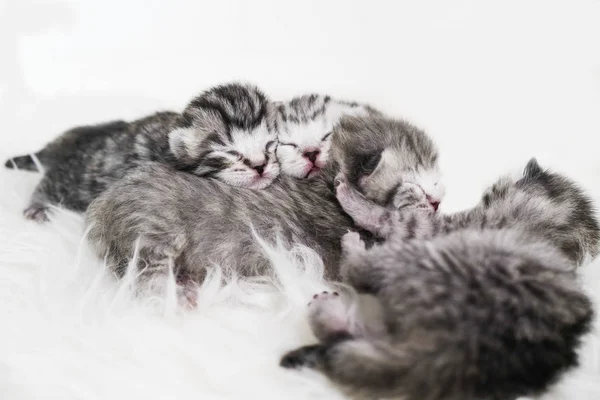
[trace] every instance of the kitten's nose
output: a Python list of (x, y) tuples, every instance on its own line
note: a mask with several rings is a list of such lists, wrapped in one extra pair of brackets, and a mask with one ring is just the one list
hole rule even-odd
[(440, 203), (440, 201), (428, 195), (426, 197), (430, 205), (433, 207), (434, 211), (437, 211), (439, 207)]
[(261, 175), (263, 174), (266, 164), (267, 163), (255, 166), (252, 167), (258, 172), (259, 176), (263, 176)]
[(315, 163), (317, 157), (320, 153), (320, 151), (319, 150), (316, 150), (312, 151), (304, 152), (303, 156), (307, 158), (313, 163)]

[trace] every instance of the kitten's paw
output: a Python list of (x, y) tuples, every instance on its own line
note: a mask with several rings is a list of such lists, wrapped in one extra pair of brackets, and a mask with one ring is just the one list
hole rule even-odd
[(50, 211), (49, 207), (43, 205), (35, 204), (36, 205), (31, 205), (24, 210), (23, 214), (25, 218), (40, 223), (44, 223), (49, 221), (49, 215)]
[(309, 346), (304, 346), (292, 351), (291, 351), (284, 355), (280, 361), (280, 366), (284, 368), (293, 369), (304, 367), (314, 367), (316, 364), (319, 351), (322, 347), (319, 345), (311, 345)]
[(365, 244), (362, 240), (359, 233), (354, 231), (350, 231), (343, 235), (341, 242), (342, 250), (346, 255), (354, 252), (364, 251), (366, 249)]
[(308, 305), (309, 309), (309, 324), (313, 332), (318, 339), (322, 341), (326, 341), (336, 337), (345, 336), (350, 335), (350, 328), (348, 316), (348, 306), (337, 292), (330, 293), (325, 291), (319, 294), (315, 294)]
[(336, 188), (341, 184), (347, 183), (346, 182), (346, 178), (344, 173), (342, 172), (341, 172), (337, 174), (334, 180), (334, 185)]

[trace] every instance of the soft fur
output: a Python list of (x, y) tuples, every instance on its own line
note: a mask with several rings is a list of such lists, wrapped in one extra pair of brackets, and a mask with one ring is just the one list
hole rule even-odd
[[(168, 151), (166, 135), (176, 121), (178, 114), (171, 112), (160, 112), (132, 122), (118, 121), (74, 128), (64, 133), (43, 148), (32, 157), (28, 155), (13, 158), (6, 161), (5, 167), (34, 171), (41, 168), (45, 174), (32, 196), (30, 202), (24, 213), (27, 218), (45, 222), (51, 205), (57, 205), (73, 211), (84, 212), (90, 203), (111, 184), (124, 176), (128, 171), (140, 163), (149, 161), (166, 162)], [(35, 165), (38, 161), (42, 166)]]
[(341, 266), (345, 281), (360, 292), (374, 296), (381, 305), (379, 328), (373, 333), (373, 323), (364, 325), (371, 330), (358, 329), (349, 322), (357, 319), (356, 314), (344, 310), (331, 301), (318, 303), (322, 313), (312, 312), (312, 326), (322, 343), (301, 348), (287, 354), (280, 362), (285, 368), (307, 366), (321, 371), (356, 398), (400, 397), (405, 400), (512, 400), (519, 396), (541, 394), (566, 371), (578, 364), (576, 352), (583, 334), (589, 332), (593, 313), (591, 302), (575, 281), (570, 261), (553, 246), (517, 230), (485, 230), (469, 229), (426, 240), (390, 240), (367, 251), (355, 232), (344, 236), (345, 263)]
[[(355, 186), (373, 200), (386, 199), (401, 186), (406, 171), (436, 170), (437, 150), (430, 138), (421, 131), (403, 121), (374, 116), (368, 118), (346, 117), (333, 134), (332, 152), (333, 160), (323, 172), (305, 180), (283, 176), (261, 192), (233, 187), (216, 180), (174, 171), (163, 165), (150, 165), (140, 168), (109, 189), (90, 206), (87, 216), (89, 239), (100, 257), (108, 257), (109, 262), (120, 277), (137, 244), (142, 265), (150, 272), (162, 270), (173, 262), (179, 278), (200, 282), (213, 264), (224, 265), (241, 275), (263, 274), (269, 262), (254, 239), (253, 232), (272, 242), (277, 235), (287, 242), (304, 244), (314, 249), (324, 260), (327, 276), (335, 279), (338, 275), (341, 236), (352, 226), (352, 221), (340, 208), (334, 195), (333, 177), (341, 171), (356, 178)], [(366, 171), (360, 167), (365, 157), (377, 158), (372, 170)]]

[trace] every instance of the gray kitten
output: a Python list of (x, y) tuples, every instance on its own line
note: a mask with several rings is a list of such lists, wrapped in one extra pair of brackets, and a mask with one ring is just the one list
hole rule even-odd
[(379, 206), (368, 200), (344, 181), (344, 177), (340, 176), (338, 180), (341, 184), (337, 188), (337, 197), (345, 211), (351, 216), (356, 224), (382, 238), (392, 238), (396, 240), (406, 240), (416, 238), (429, 238), (460, 229), (474, 228), (479, 229), (495, 229), (517, 227), (552, 244), (568, 258), (572, 264), (580, 264), (587, 255), (597, 256), (600, 240), (600, 228), (591, 199), (574, 182), (559, 174), (542, 169), (535, 159), (531, 159), (525, 168), (522, 176), (516, 179), (509, 177), (501, 178), (485, 192), (480, 203), (472, 209), (448, 215), (430, 213), (427, 200), (423, 191), (413, 185), (404, 185), (395, 195), (392, 206), (385, 207)]
[(571, 260), (553, 246), (517, 229), (467, 229), (426, 240), (391, 240), (367, 250), (356, 232), (347, 234), (343, 240), (345, 256), (340, 272), (347, 282), (362, 294), (359, 304), (369, 299), (371, 313), (358, 313), (355, 305), (336, 294), (323, 293), (315, 296), (309, 306), (311, 326), (321, 343), (300, 348), (285, 355), (280, 362), (286, 368), (309, 367), (321, 371), (353, 397), (370, 399), (396, 397), (406, 400), (512, 400), (520, 396), (540, 394), (559, 378), (561, 374), (578, 363), (576, 351), (582, 335), (590, 330), (593, 315), (592, 304), (575, 282)]
[(328, 95), (308, 94), (296, 97), (288, 101), (276, 103), (277, 110), (278, 136), (279, 143), (277, 151), (277, 155), (281, 165), (282, 173), (299, 178), (306, 178), (315, 174), (325, 166), (329, 158), (329, 150), (331, 143), (331, 135), (334, 127), (343, 116), (363, 116), (381, 114), (370, 106), (357, 103), (333, 99)]
[[(79, 212), (85, 211), (92, 200), (132, 169), (141, 164), (150, 161), (168, 164), (178, 169), (202, 176), (213, 176), (229, 184), (259, 189), (269, 185), (278, 174), (279, 169), (274, 152), (276, 145), (275, 117), (273, 105), (259, 89), (252, 85), (235, 83), (215, 87), (202, 93), (190, 102), (182, 114), (162, 112), (131, 122), (118, 121), (91, 126), (78, 127), (68, 131), (35, 154), (45, 170), (45, 175), (33, 194), (30, 204), (25, 211), (25, 217), (40, 221), (47, 220), (48, 204), (55, 204)], [(31, 156), (22, 156), (6, 161), (6, 167), (30, 170), (38, 170)]]
[(173, 259), (179, 278), (201, 282), (208, 268), (215, 264), (230, 268), (236, 273), (243, 275), (265, 274), (268, 270), (269, 260), (256, 240), (252, 229), (262, 238), (273, 241), (277, 235), (289, 242), (305, 244), (317, 251), (324, 261), (327, 277), (334, 279), (338, 276), (341, 237), (353, 224), (336, 201), (333, 184), (334, 177), (341, 171), (352, 178), (351, 184), (373, 201), (385, 203), (404, 181), (416, 173), (438, 170), (437, 150), (429, 137), (406, 122), (378, 117), (345, 117), (332, 134), (331, 161), (321, 174), (302, 180), (283, 175), (264, 190), (256, 191), (230, 186), (218, 180), (177, 172), (165, 165), (149, 164), (136, 169), (124, 179), (112, 186), (89, 206), (86, 220), (89, 227), (89, 240), (101, 257), (107, 256), (118, 277), (123, 275), (137, 242), (142, 265), (164, 271), (164, 267)]

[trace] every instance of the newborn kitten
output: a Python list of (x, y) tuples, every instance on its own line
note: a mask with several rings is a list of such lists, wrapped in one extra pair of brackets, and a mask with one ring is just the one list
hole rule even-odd
[[(160, 112), (132, 122), (116, 121), (95, 125), (76, 127), (66, 132), (50, 143), (35, 155), (45, 175), (35, 189), (28, 206), (24, 211), (25, 217), (40, 222), (47, 221), (51, 203), (78, 212), (84, 212), (92, 200), (105, 190), (111, 184), (125, 175), (128, 170), (143, 160), (155, 160), (160, 161), (163, 150), (160, 138), (164, 132), (168, 131), (178, 116), (175, 112)], [(25, 155), (8, 160), (4, 166), (10, 168), (37, 171), (39, 167), (31, 156)]]
[(234, 186), (262, 189), (268, 186), (279, 174), (279, 166), (275, 153), (277, 144), (276, 115), (274, 105), (257, 87), (247, 84), (228, 84), (211, 89), (192, 100), (184, 111), (175, 128), (169, 134), (168, 140), (170, 149), (176, 160), (175, 164), (178, 168), (203, 177), (214, 177)]
[(344, 181), (344, 177), (339, 177), (340, 184), (337, 188), (337, 198), (344, 209), (353, 219), (358, 226), (382, 238), (394, 237), (394, 240), (406, 240), (414, 238), (429, 238), (461, 229), (473, 228), (480, 229), (496, 229), (510, 227), (518, 227), (549, 242), (560, 251), (574, 264), (581, 264), (587, 255), (597, 256), (600, 242), (600, 227), (596, 218), (592, 201), (574, 182), (559, 174), (542, 169), (534, 158), (525, 167), (522, 177), (516, 180), (509, 177), (501, 178), (485, 192), (481, 202), (472, 209), (450, 215), (428, 214), (426, 195), (415, 186), (405, 185), (395, 195), (392, 207), (383, 207), (368, 200)]
[[(335, 197), (333, 183), (334, 177), (341, 171), (357, 179), (353, 183), (367, 198), (378, 201), (387, 199), (401, 184), (407, 171), (437, 171), (437, 151), (432, 142), (423, 132), (403, 121), (372, 116), (365, 118), (345, 117), (334, 131), (331, 150), (332, 160), (321, 174), (302, 180), (283, 175), (264, 190), (256, 191), (229, 186), (220, 181), (177, 172), (164, 165), (150, 164), (137, 169), (110, 188), (91, 204), (86, 217), (90, 229), (88, 238), (101, 257), (108, 256), (109, 263), (118, 276), (122, 276), (139, 238), (139, 254), (145, 265), (161, 268), (173, 260), (179, 276), (200, 282), (211, 265), (227, 266), (240, 275), (266, 274), (270, 263), (253, 232), (270, 242), (278, 236), (288, 242), (304, 244), (314, 249), (323, 258), (328, 278), (335, 279), (338, 275), (341, 236), (353, 225), (351, 220), (340, 207)], [(361, 168), (366, 158), (370, 160), (370, 169)]]
[[(107, 188), (110, 184), (120, 179), (131, 169), (145, 162), (152, 161), (168, 164), (200, 176), (213, 176), (231, 185), (260, 189), (269, 185), (280, 171), (275, 157), (276, 137), (273, 106), (260, 90), (251, 85), (234, 83), (215, 87), (202, 93), (190, 102), (181, 115), (170, 112), (163, 112), (128, 123), (120, 121), (71, 129), (49, 144), (36, 155), (45, 170), (45, 175), (33, 194), (31, 202), (25, 212), (25, 217), (41, 221), (47, 220), (48, 204), (55, 204), (79, 212), (85, 211), (91, 201)], [(32, 170), (38, 170), (31, 156), (22, 156), (6, 161), (6, 167)]]
[[(340, 270), (346, 281), (363, 295), (360, 299), (377, 305), (375, 314), (358, 314), (343, 297), (325, 293), (315, 296), (309, 305), (311, 325), (321, 343), (302, 347), (282, 357), (281, 365), (287, 368), (308, 367), (319, 370), (355, 398), (400, 398), (407, 400), (513, 400), (521, 396), (541, 394), (567, 370), (578, 364), (577, 350), (582, 335), (590, 331), (593, 314), (592, 303), (576, 284), (569, 260), (553, 246), (515, 229), (466, 229), (428, 240), (391, 240), (367, 250), (356, 232), (347, 234), (343, 240), (345, 259)], [(368, 315), (372, 321), (363, 321), (364, 315)]]
[(277, 155), (281, 165), (282, 173), (299, 178), (308, 178), (322, 169), (328, 161), (332, 130), (343, 116), (355, 116), (382, 115), (369, 106), (351, 102), (347, 102), (333, 99), (329, 96), (310, 94), (297, 97), (287, 102), (277, 103), (278, 140)]

